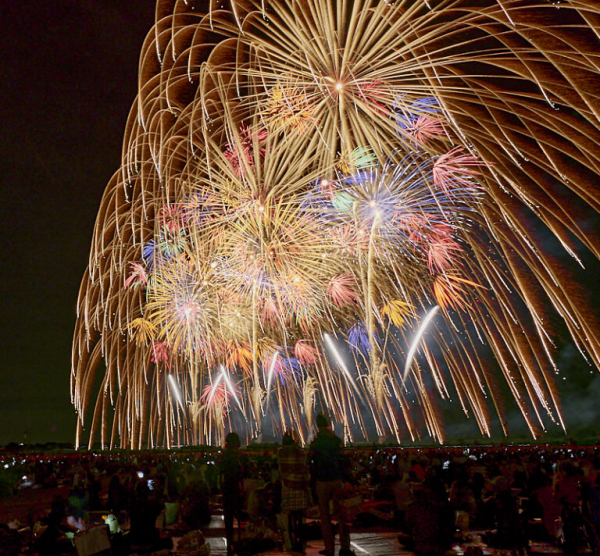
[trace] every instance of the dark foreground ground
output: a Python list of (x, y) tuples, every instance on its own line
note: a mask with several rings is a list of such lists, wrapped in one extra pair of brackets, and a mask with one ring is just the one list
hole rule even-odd
[[(0, 523), (7, 523), (16, 520), (23, 524), (34, 522), (43, 516), (56, 494), (66, 497), (70, 489), (65, 486), (54, 488), (26, 489), (19, 491), (16, 495), (0, 499)], [(356, 527), (352, 532), (352, 548), (358, 556), (413, 556), (414, 552), (407, 550), (397, 539), (397, 532), (382, 526), (368, 529)], [(210, 544), (210, 553), (215, 556), (225, 556), (226, 548), (222, 516), (215, 515), (209, 526), (203, 529), (206, 542)], [(452, 549), (456, 556), (462, 556), (472, 547), (480, 547), (484, 555), (499, 555), (503, 552), (487, 546), (479, 540), (480, 532), (471, 531), (471, 542), (456, 542)], [(540, 542), (530, 544), (530, 554), (562, 555), (562, 550), (549, 543)], [(320, 556), (319, 552), (325, 548), (321, 539), (308, 540), (306, 556)], [(257, 553), (266, 556), (285, 556), (293, 554), (278, 548), (269, 551)], [(178, 537), (174, 537), (174, 545), (171, 554), (186, 554), (177, 550)], [(0, 547), (0, 556), (4, 554), (4, 547)], [(581, 554), (591, 554), (588, 550)]]
[[(417, 488), (421, 480), (410, 476), (421, 467), (424, 476), (435, 468), (444, 477), (448, 495), (452, 499), (453, 468), (469, 470), (470, 481), (475, 474), (482, 474), (488, 488), (493, 489), (499, 477), (508, 478), (513, 486), (514, 495), (523, 509), (534, 496), (534, 477), (541, 472), (550, 480), (557, 481), (561, 479), (561, 469), (565, 462), (573, 464), (578, 471), (579, 483), (600, 484), (600, 459), (597, 447), (581, 449), (523, 449), (483, 448), (475, 452), (458, 448), (420, 451), (379, 450), (371, 452), (362, 450), (349, 453), (357, 481), (363, 484), (363, 502), (359, 509), (373, 519), (354, 520), (351, 532), (352, 548), (357, 556), (402, 556), (414, 554), (398, 540), (399, 531), (394, 525), (389, 506), (393, 509), (394, 499), (384, 495), (398, 481), (408, 481), (412, 489)], [(0, 542), (0, 556), (34, 556), (32, 538), (47, 514), (54, 498), (58, 495), (65, 499), (70, 495), (73, 482), (72, 470), (81, 464), (80, 456), (69, 456), (56, 484), (43, 486), (36, 484), (22, 485), (0, 496), (0, 523), (20, 530), (20, 538), (24, 539), (23, 550), (11, 551)], [(457, 533), (449, 555), (466, 556), (515, 554), (490, 542), (490, 528), (484, 529), (475, 522), (466, 530)], [(218, 556), (226, 554), (223, 520), (217, 498), (211, 497), (212, 520), (200, 530), (210, 546), (210, 553)], [(130, 547), (125, 550), (113, 550), (112, 556), (141, 554), (199, 556), (182, 550), (182, 531), (174, 526), (165, 528), (161, 533), (172, 541), (172, 546), (161, 552)], [(531, 535), (527, 551), (534, 554), (563, 554), (559, 542), (537, 536), (544, 529), (540, 518), (531, 518), (529, 522)], [(142, 465), (139, 455), (103, 456), (103, 464), (88, 455), (87, 467), (103, 466), (120, 472), (134, 461), (136, 470)], [(315, 556), (324, 549), (315, 508), (309, 514), (309, 521), (312, 525), (305, 555)], [(259, 548), (247, 554), (287, 555), (292, 553), (284, 551), (279, 539), (269, 547)], [(587, 544), (578, 548), (578, 554), (598, 555), (598, 547)], [(73, 546), (67, 546), (62, 556), (88, 556), (92, 553), (77, 552)], [(117, 471), (102, 473), (103, 500), (110, 479)], [(179, 465), (191, 467), (198, 464), (198, 458), (183, 461), (179, 454)], [(102, 523), (101, 518), (108, 510), (93, 512), (97, 523)], [(33, 457), (24, 466), (33, 469), (37, 458)], [(0, 461), (7, 470), (6, 462), (13, 462), (21, 457)], [(156, 454), (145, 454), (149, 461), (157, 458)], [(388, 508), (387, 516), (380, 508), (379, 503)], [(178, 454), (162, 455), (169, 461)], [(245, 522), (240, 529), (245, 533), (249, 524)], [(272, 456), (263, 454), (263, 463)], [(53, 460), (54, 468), (60, 469), (59, 465)]]

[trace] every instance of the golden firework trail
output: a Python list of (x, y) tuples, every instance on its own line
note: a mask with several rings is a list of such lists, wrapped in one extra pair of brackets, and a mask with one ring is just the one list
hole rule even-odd
[[(106, 189), (97, 218), (88, 266), (81, 284), (73, 346), (72, 399), (78, 415), (77, 442), (134, 448), (220, 442), (227, 429), (244, 427), (249, 439), (295, 426), (305, 440), (313, 432), (313, 413), (321, 407), (342, 423), (348, 440), (375, 434), (445, 439), (444, 424), (436, 400), (454, 397), (484, 435), (491, 435), (493, 414), (503, 415), (502, 390), (511, 393), (534, 437), (552, 420), (565, 428), (555, 382), (558, 329), (548, 326), (559, 318), (580, 352), (596, 367), (600, 367), (599, 325), (573, 274), (585, 251), (600, 256), (600, 235), (585, 224), (599, 217), (600, 134), (598, 4), (567, 0), (556, 5), (542, 0), (402, 0), (391, 2), (376, 0), (233, 0), (221, 3), (189, 0), (157, 0), (156, 22), (141, 51), (138, 95), (126, 126), (122, 163)], [(420, 319), (433, 305), (441, 308), (413, 361), (410, 345)], [(349, 365), (330, 364), (324, 339), (333, 336)], [(552, 253), (559, 248), (573, 260), (571, 264)], [(494, 361), (480, 353), (482, 343), (494, 354)]]

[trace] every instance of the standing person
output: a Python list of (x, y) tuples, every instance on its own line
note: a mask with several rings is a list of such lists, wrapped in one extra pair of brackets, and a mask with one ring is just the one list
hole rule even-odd
[(564, 556), (570, 556), (577, 554), (581, 538), (582, 519), (580, 501), (580, 489), (581, 477), (580, 470), (569, 460), (562, 462), (560, 469), (560, 475), (554, 486), (554, 495), (556, 499), (562, 507), (562, 514), (564, 541), (563, 550)]
[(298, 446), (296, 432), (292, 430), (287, 430), (282, 439), (282, 446), (278, 451), (278, 459), (282, 488), (282, 494), (281, 511), (287, 519), (284, 528), (284, 540), (287, 548), (293, 552), (303, 554), (305, 550), (305, 542), (303, 524), (304, 510), (308, 507), (309, 499), (308, 487), (309, 479), (306, 453)]
[(497, 547), (511, 550), (513, 555), (522, 554), (526, 554), (529, 548), (528, 541), (523, 525), (519, 511), (519, 506), (517, 498), (512, 492), (509, 480), (504, 476), (500, 476), (495, 479), (494, 484), (495, 494), (492, 500), (494, 510), (496, 527)]
[[(330, 428), (330, 419), (321, 412), (316, 419), (318, 433), (310, 445), (311, 471), (311, 479), (316, 482), (316, 494), (318, 498), (318, 503), (325, 549), (319, 553), (328, 556), (334, 556), (335, 539), (329, 502), (333, 502), (334, 516), (339, 517), (340, 507), (339, 501), (342, 488), (342, 451), (343, 441), (335, 435)], [(341, 545), (339, 556), (355, 556), (354, 552), (350, 550), (350, 537), (347, 525), (341, 518), (338, 523), (338, 531)]]
[(232, 556), (234, 552), (233, 547), (234, 530), (233, 523), (236, 517), (239, 521), (244, 499), (244, 494), (243, 481), (246, 475), (246, 465), (245, 458), (240, 454), (239, 449), (241, 443), (238, 434), (234, 432), (230, 432), (225, 439), (225, 449), (219, 464), (219, 472), (222, 496), (227, 547), (227, 556)]
[(130, 530), (128, 537), (132, 547), (132, 554), (138, 550), (133, 547), (158, 550), (161, 545), (160, 533), (156, 526), (156, 520), (162, 509), (162, 505), (148, 486), (146, 480), (139, 480), (135, 487), (130, 516)]

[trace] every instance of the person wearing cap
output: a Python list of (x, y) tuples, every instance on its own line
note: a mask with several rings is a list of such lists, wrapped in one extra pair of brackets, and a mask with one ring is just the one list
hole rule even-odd
[[(321, 527), (324, 540), (325, 549), (319, 553), (328, 556), (335, 556), (335, 537), (333, 527), (332, 516), (339, 517), (340, 509), (340, 497), (342, 490), (342, 453), (343, 443), (341, 439), (334, 434), (330, 427), (330, 420), (325, 414), (320, 413), (315, 420), (319, 431), (310, 445), (311, 480), (315, 482), (321, 523)], [(350, 537), (348, 527), (342, 518), (338, 521), (338, 531), (340, 539), (340, 549), (339, 556), (355, 556), (354, 552), (350, 550)], [(333, 516), (330, 509), (330, 503), (333, 503)]]

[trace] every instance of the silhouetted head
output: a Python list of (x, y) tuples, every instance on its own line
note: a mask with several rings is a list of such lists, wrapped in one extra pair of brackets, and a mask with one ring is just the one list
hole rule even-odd
[(298, 444), (298, 436), (295, 430), (291, 429), (288, 429), (284, 434), (282, 440), (282, 444), (283, 446), (287, 446), (291, 445)]
[(240, 447), (241, 443), (240, 439), (238, 434), (234, 432), (229, 432), (231, 433), (228, 433), (225, 439), (225, 447), (229, 449), (236, 449)]
[(331, 422), (330, 421), (329, 417), (323, 413), (319, 413), (316, 418), (316, 422), (317, 426), (319, 429), (323, 429), (329, 427)]

